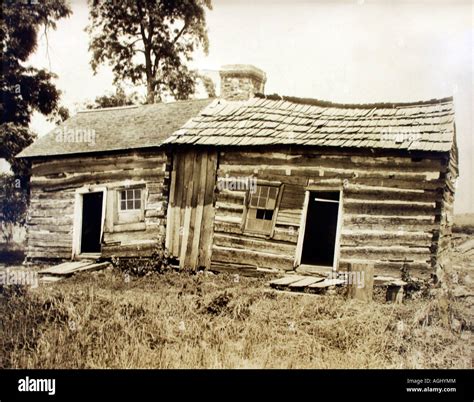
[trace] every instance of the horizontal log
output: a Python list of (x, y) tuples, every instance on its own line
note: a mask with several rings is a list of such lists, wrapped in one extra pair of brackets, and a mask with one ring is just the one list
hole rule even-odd
[(159, 240), (156, 243), (152, 244), (124, 245), (116, 245), (112, 246), (108, 245), (103, 245), (101, 254), (103, 258), (113, 257), (140, 257), (140, 256), (144, 257), (151, 256), (156, 247), (157, 244), (159, 244)]
[(347, 259), (349, 258), (377, 260), (398, 262), (401, 261), (429, 261), (431, 256), (431, 252), (429, 247), (415, 247), (399, 246), (395, 245), (391, 246), (366, 246), (362, 247), (358, 246), (345, 246), (341, 245), (340, 250), (340, 257)]
[(278, 167), (273, 166), (251, 165), (253, 166), (241, 165), (227, 165), (220, 163), (218, 171), (218, 177), (232, 176), (241, 177), (260, 177), (261, 174), (280, 176), (300, 176), (313, 178), (314, 177), (339, 178), (352, 179), (393, 179), (418, 182), (423, 180), (428, 181), (439, 180), (440, 171), (430, 171), (414, 172), (409, 168), (400, 168), (396, 170), (386, 170), (379, 168), (368, 168), (356, 169), (353, 165), (345, 169), (335, 168), (329, 168), (321, 166), (296, 167), (291, 165)]
[(381, 261), (377, 260), (357, 259), (339, 259), (339, 270), (347, 270), (350, 265), (357, 264), (366, 264), (370, 263), (374, 265), (374, 274), (382, 276), (392, 276), (396, 278), (401, 278), (401, 270), (403, 266), (407, 269), (411, 276), (421, 278), (428, 279), (433, 272), (430, 262), (412, 262), (402, 263)]
[(241, 263), (255, 266), (258, 268), (264, 268), (284, 270), (292, 270), (294, 258), (268, 253), (259, 252), (243, 249), (238, 249), (215, 246), (212, 246), (212, 252), (211, 263)]
[(302, 151), (297, 154), (291, 154), (291, 150), (289, 153), (268, 152), (263, 154), (259, 152), (231, 152), (221, 153), (220, 164), (262, 165), (275, 166), (283, 165), (298, 166), (314, 166), (343, 167), (349, 169), (352, 167), (360, 168), (371, 167), (391, 169), (396, 168), (408, 168), (420, 170), (440, 170), (444, 167), (442, 160), (425, 158), (418, 162), (413, 162), (411, 157), (376, 157), (372, 155), (369, 157), (365, 156), (343, 155), (325, 155)]
[(55, 179), (48, 179), (32, 177), (31, 182), (31, 187), (45, 187), (57, 189), (61, 186), (67, 186), (89, 184), (105, 184), (108, 182), (119, 180), (137, 180), (144, 179), (142, 180), (156, 179), (164, 174), (162, 172), (151, 169), (132, 169), (130, 170), (123, 170), (112, 173), (108, 172), (104, 173), (80, 174), (78, 175), (74, 174), (65, 178)]
[(231, 213), (235, 213), (242, 214), (244, 211), (244, 205), (242, 204), (238, 204), (234, 203), (217, 201), (215, 204), (216, 211), (219, 210), (223, 211), (223, 213), (229, 212)]
[(411, 191), (401, 190), (397, 188), (384, 188), (380, 189), (372, 188), (358, 189), (357, 186), (348, 186), (344, 190), (344, 199), (376, 201), (380, 200), (391, 201), (418, 202), (435, 202), (440, 200), (442, 196), (440, 192), (432, 190), (433, 191)]
[(434, 227), (434, 216), (430, 215), (413, 216), (381, 215), (352, 214), (345, 212), (343, 216), (345, 228), (349, 225), (380, 225), (389, 227), (398, 226), (403, 227), (408, 227), (412, 226), (417, 227), (419, 226)]
[(278, 241), (282, 241), (289, 242), (293, 244), (296, 244), (298, 239), (299, 227), (297, 226), (279, 226), (278, 223), (275, 227), (273, 235), (273, 239)]
[(250, 235), (238, 235), (240, 236), (218, 233), (214, 233), (214, 245), (230, 248), (254, 250), (261, 252), (266, 252), (294, 257), (295, 249), (295, 245), (290, 243), (272, 240), (273, 239), (264, 239), (256, 238)]
[(89, 156), (85, 158), (70, 157), (64, 159), (33, 163), (32, 168), (32, 175), (39, 176), (53, 174), (59, 172), (80, 172), (103, 171), (110, 169), (130, 168), (131, 165), (136, 166), (142, 165), (154, 168), (158, 167), (161, 168), (166, 161), (166, 156), (160, 152), (155, 154), (146, 156), (144, 155), (122, 156), (115, 155), (95, 157)]
[(385, 202), (387, 203), (378, 203), (374, 202), (370, 203), (358, 202), (345, 202), (344, 200), (343, 207), (345, 212), (355, 215), (366, 215), (389, 216), (425, 216), (428, 218), (440, 213), (439, 209), (437, 210), (434, 206), (425, 204), (393, 203)]
[[(57, 233), (68, 234), (72, 234), (73, 226), (72, 222), (68, 225), (53, 225), (41, 224), (29, 223), (27, 229), (28, 227), (28, 233), (35, 233), (39, 234), (40, 233), (44, 234)], [(51, 222), (51, 220), (48, 221)]]
[(58, 252), (53, 250), (51, 251), (40, 251), (36, 250), (30, 251), (28, 250), (26, 255), (28, 260), (41, 259), (47, 260), (54, 259), (59, 259), (61, 260), (66, 259), (66, 260), (71, 258), (71, 251)]
[(223, 189), (225, 190), (220, 190), (216, 192), (216, 203), (218, 202), (222, 202), (226, 203), (227, 202), (242, 205), (244, 204), (245, 194), (247, 193), (244, 191), (233, 191), (227, 190)]

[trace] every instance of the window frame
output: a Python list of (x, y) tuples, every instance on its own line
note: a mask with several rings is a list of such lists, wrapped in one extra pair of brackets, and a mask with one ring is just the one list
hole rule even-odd
[[(146, 185), (134, 185), (132, 186), (126, 186), (115, 189), (115, 213), (114, 226), (119, 226), (124, 224), (145, 223), (145, 211), (146, 189)], [(122, 199), (121, 196), (123, 191), (127, 191), (130, 190), (140, 190), (140, 209), (121, 209), (121, 203)]]
[(251, 210), (257, 211), (260, 209), (267, 210), (267, 208), (256, 208), (250, 206), (252, 195), (248, 189), (245, 193), (244, 210), (242, 219), (241, 228), (242, 233), (257, 235), (261, 235), (270, 238), (272, 238), (274, 234), (276, 221), (282, 196), (284, 189), (284, 184), (280, 183), (268, 183), (262, 182), (257, 184), (257, 189), (260, 187), (271, 187), (276, 188), (277, 192), (275, 199), (275, 204), (269, 230), (260, 230), (253, 228), (248, 227), (249, 218), (249, 214)]
[[(118, 192), (119, 197), (118, 200), (118, 207), (120, 213), (135, 212), (139, 211), (142, 209), (143, 197), (143, 189), (139, 187), (133, 187), (135, 188), (131, 188), (119, 189)], [(134, 208), (128, 209), (127, 204), (130, 200), (133, 204), (133, 206), (135, 206), (135, 202), (139, 200), (140, 202), (140, 208)], [(127, 198), (127, 193), (130, 191), (134, 192), (133, 193), (133, 197), (130, 199)], [(136, 191), (139, 191), (140, 196), (137, 198), (135, 197), (136, 193)], [(126, 207), (124, 210), (122, 207), (122, 202), (124, 202)], [(123, 193), (125, 193), (125, 199), (121, 198)]]

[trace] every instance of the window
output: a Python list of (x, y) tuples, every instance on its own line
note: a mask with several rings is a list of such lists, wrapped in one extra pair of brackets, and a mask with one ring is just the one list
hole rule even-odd
[(258, 185), (255, 192), (249, 192), (249, 198), (245, 230), (250, 231), (257, 232), (266, 234), (270, 234), (272, 231), (275, 212), (279, 191), (279, 187), (275, 186), (262, 185)]
[(128, 189), (120, 191), (120, 211), (126, 211), (141, 210), (142, 198), (142, 189)]

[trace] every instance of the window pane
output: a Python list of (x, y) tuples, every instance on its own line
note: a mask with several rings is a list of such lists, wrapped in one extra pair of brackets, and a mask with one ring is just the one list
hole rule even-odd
[(266, 206), (267, 198), (267, 194), (268, 190), (266, 189), (264, 190), (262, 190), (259, 199), (258, 204), (258, 208), (263, 208), (263, 210)]
[(120, 192), (121, 200), (126, 200), (126, 191), (122, 191)]
[(273, 210), (265, 210), (265, 212), (264, 219), (267, 220), (271, 221), (273, 217)]
[(133, 199), (133, 190), (126, 190), (127, 196), (127, 200)]
[(253, 207), (257, 207), (258, 205), (258, 189), (255, 193), (251, 193), (250, 196), (250, 206)]
[(263, 209), (257, 209), (256, 214), (256, 219), (264, 219), (265, 214), (265, 210)]
[(131, 200), (127, 200), (127, 209), (133, 209), (133, 201)]
[(121, 202), (121, 208), (122, 210), (126, 210), (126, 202), (127, 201), (123, 200)]
[(134, 198), (138, 200), (142, 199), (141, 198), (141, 190), (139, 189), (135, 189), (134, 192)]
[(135, 200), (135, 209), (141, 209), (141, 200), (139, 199), (137, 200)]
[(269, 190), (269, 199), (276, 200), (277, 192), (277, 187), (270, 187)]

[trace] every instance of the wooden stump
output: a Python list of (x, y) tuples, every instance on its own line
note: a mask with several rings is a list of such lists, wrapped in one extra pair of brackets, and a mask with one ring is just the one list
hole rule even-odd
[(347, 274), (348, 279), (346, 283), (348, 288), (347, 294), (349, 298), (355, 299), (368, 302), (372, 300), (373, 296), (374, 270), (373, 264), (350, 264)]

